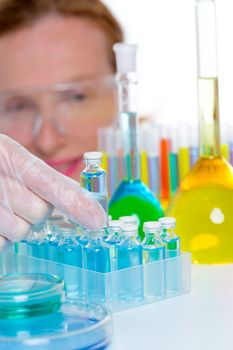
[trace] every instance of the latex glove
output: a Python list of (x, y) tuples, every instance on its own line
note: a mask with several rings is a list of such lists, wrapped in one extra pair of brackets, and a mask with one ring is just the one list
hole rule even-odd
[(14, 140), (4, 135), (0, 135), (0, 250), (6, 248), (10, 242), (19, 241), (23, 239), (30, 230), (31, 225), (42, 221), (51, 214), (53, 207), (57, 208), (73, 221), (91, 230), (96, 230), (103, 227), (107, 220), (106, 214), (100, 204), (93, 198), (89, 192), (81, 187), (79, 183), (61, 174), (33, 155)]

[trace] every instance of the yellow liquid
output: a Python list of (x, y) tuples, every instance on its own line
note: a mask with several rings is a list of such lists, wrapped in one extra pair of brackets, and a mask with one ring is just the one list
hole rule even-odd
[(194, 263), (224, 263), (233, 262), (233, 170), (229, 163), (220, 157), (215, 158), (200, 158), (189, 173), (181, 183), (180, 187), (170, 203), (166, 215), (173, 216), (177, 219), (177, 233), (181, 239), (181, 247), (183, 251), (192, 251), (192, 258)]

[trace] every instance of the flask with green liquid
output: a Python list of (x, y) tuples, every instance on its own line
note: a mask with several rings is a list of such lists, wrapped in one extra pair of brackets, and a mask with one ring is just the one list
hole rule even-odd
[(199, 147), (200, 158), (185, 178), (183, 179), (177, 192), (173, 198), (168, 208), (167, 215), (176, 217), (177, 221), (177, 231), (181, 239), (181, 246), (182, 250), (192, 251), (193, 263), (222, 263), (233, 262), (233, 252), (232, 248), (233, 240), (233, 168), (221, 155), (220, 149), (219, 126), (218, 89), (216, 43), (216, 13), (214, 0), (197, 0), (196, 4), (198, 61), (198, 91), (200, 124)]
[(109, 205), (109, 211), (113, 219), (117, 219), (121, 216), (126, 216), (133, 215), (137, 216), (139, 224), (139, 234), (142, 239), (144, 235), (142, 228), (143, 222), (148, 221), (154, 221), (163, 216), (163, 211), (159, 202), (145, 184), (140, 179), (139, 149), (138, 146), (138, 123), (136, 109), (136, 89), (137, 85), (136, 72), (136, 56), (137, 46), (119, 43), (114, 45), (114, 50), (116, 54), (117, 68), (117, 77), (119, 97), (119, 124), (122, 135), (124, 158), (124, 169), (123, 180), (111, 198)]

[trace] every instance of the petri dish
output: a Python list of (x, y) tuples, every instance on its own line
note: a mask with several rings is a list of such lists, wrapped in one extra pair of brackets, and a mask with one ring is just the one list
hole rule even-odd
[(89, 303), (87, 304), (77, 299), (66, 298), (64, 292), (64, 283), (59, 277), (45, 274), (26, 273), (22, 274), (11, 274), (5, 275), (0, 278), (0, 350), (25, 350), (29, 349), (38, 350), (84, 350), (91, 349), (100, 350), (107, 349), (111, 339), (112, 331), (112, 320), (110, 312), (103, 306)]
[(42, 274), (32, 274), (24, 273), (22, 274), (11, 274), (3, 275), (0, 279), (0, 319), (25, 318), (38, 315), (43, 315), (58, 310), (64, 297), (64, 282), (58, 277), (52, 275)]

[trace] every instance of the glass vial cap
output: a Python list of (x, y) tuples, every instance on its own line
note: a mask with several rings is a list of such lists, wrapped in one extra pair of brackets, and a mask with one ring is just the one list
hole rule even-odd
[(127, 224), (123, 224), (122, 229), (123, 233), (127, 236), (133, 236), (137, 235), (138, 226), (137, 225), (132, 223), (131, 224), (129, 223), (125, 223)]
[(90, 164), (100, 163), (102, 162), (102, 158), (103, 158), (102, 152), (85, 152), (84, 155), (83, 159), (85, 164), (89, 163)]
[(161, 232), (162, 228), (162, 224), (160, 222), (156, 221), (147, 221), (149, 222), (144, 222), (143, 227), (144, 234), (145, 233), (156, 233)]
[(119, 220), (113, 220), (109, 221), (109, 225), (108, 223), (109, 228), (121, 228), (122, 224), (123, 223)]
[(119, 219), (119, 221), (123, 224), (136, 224), (136, 225), (138, 224), (137, 219), (137, 217), (132, 215), (133, 216), (121, 216)]
[(163, 218), (159, 218), (159, 222), (160, 222), (163, 228), (167, 229), (171, 228), (175, 228), (176, 226), (176, 219), (173, 217), (161, 217)]

